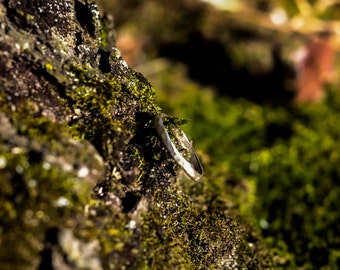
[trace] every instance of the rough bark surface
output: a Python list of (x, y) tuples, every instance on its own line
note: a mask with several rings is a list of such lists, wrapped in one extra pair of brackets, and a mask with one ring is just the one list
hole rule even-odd
[(110, 18), (100, 18), (96, 5), (93, 1), (69, 0), (35, 0), (31, 1), (1, 0), (0, 5), (0, 226), (0, 269), (232, 269), (241, 267), (262, 268), (270, 266), (270, 261), (255, 237), (236, 222), (225, 209), (206, 195), (202, 184), (189, 184), (176, 176), (176, 166), (160, 142), (153, 125), (154, 118), (160, 109), (156, 104), (154, 92), (147, 80), (140, 74), (130, 69), (122, 59), (114, 45), (114, 32)]

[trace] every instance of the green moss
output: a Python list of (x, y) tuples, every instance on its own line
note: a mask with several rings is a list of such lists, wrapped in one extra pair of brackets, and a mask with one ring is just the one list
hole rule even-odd
[[(0, 237), (2, 241), (0, 248), (2, 267), (30, 269), (39, 263), (35, 258), (39, 258), (42, 243), (47, 229), (55, 227), (72, 227), (81, 222), (81, 217), (77, 214), (82, 212), (84, 206), (90, 197), (91, 187), (97, 176), (90, 177), (94, 169), (99, 176), (102, 171), (102, 165), (93, 148), (85, 147), (86, 143), (72, 139), (69, 135), (69, 130), (66, 125), (54, 122), (43, 116), (31, 116), (35, 107), (29, 102), (16, 106), (16, 110), (12, 112), (1, 94), (1, 108), (0, 119), (1, 123), (0, 134), (0, 158), (1, 162), (0, 171), (1, 178), (0, 185), (0, 218), (2, 222)], [(79, 173), (82, 168), (89, 172), (87, 176)], [(87, 167), (78, 167), (79, 163)]]
[[(135, 134), (138, 127), (135, 119), (144, 113), (151, 117), (159, 110), (154, 101), (155, 99), (154, 91), (148, 82), (139, 74), (126, 70), (123, 78), (106, 78), (98, 76), (98, 71), (87, 68), (74, 67), (72, 72), (75, 80), (72, 90), (68, 94), (73, 101), (72, 107), (75, 114), (70, 124), (71, 128), (76, 135), (93, 143), (102, 156), (114, 163), (112, 157), (115, 146), (122, 149)], [(141, 161), (143, 157), (137, 157), (138, 151), (131, 154)]]
[(339, 176), (338, 161), (339, 137), (340, 133), (338, 119), (340, 96), (336, 90), (328, 89), (325, 100), (319, 104), (282, 107), (262, 106), (249, 101), (218, 96), (208, 89), (202, 90), (184, 78), (178, 79), (183, 70), (178, 69), (161, 75), (165, 77), (162, 82), (170, 81), (171, 76), (176, 76), (176, 83), (183, 85), (179, 91), (177, 85), (160, 85), (163, 90), (159, 92), (161, 104), (174, 114), (183, 116), (191, 120), (191, 124), (185, 127), (196, 143), (197, 152), (201, 153), (205, 170), (205, 193), (211, 192), (225, 204), (230, 206), (241, 215), (242, 224), (252, 223), (255, 229), (248, 229), (256, 233), (256, 227), (260, 229), (274, 259), (274, 264), (276, 268), (321, 267), (336, 268), (339, 261), (338, 251), (339, 243), (339, 229), (335, 220), (339, 219), (338, 209), (334, 206), (339, 204), (337, 182)]
[[(236, 266), (240, 269), (253, 267), (259, 269), (270, 267), (270, 258), (256, 236), (249, 237), (245, 230), (226, 210), (224, 203), (215, 199), (208, 194), (203, 195), (202, 191), (203, 185), (195, 185), (189, 188), (187, 183), (188, 179), (183, 179), (181, 186), (175, 184), (161, 190), (156, 190), (152, 195), (151, 210), (144, 217), (142, 236), (142, 255), (140, 259), (140, 269), (228, 269)], [(191, 189), (195, 189), (195, 197)], [(253, 248), (248, 247), (253, 244)]]
[(53, 65), (50, 63), (46, 63), (45, 66), (46, 70), (50, 73), (53, 71)]

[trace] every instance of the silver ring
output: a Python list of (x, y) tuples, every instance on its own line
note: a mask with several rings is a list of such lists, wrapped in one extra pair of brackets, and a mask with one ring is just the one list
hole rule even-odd
[(167, 115), (163, 113), (160, 113), (155, 116), (155, 127), (159, 135), (162, 142), (171, 155), (178, 165), (180, 165), (184, 170), (193, 180), (198, 181), (202, 179), (203, 173), (203, 169), (201, 164), (195, 152), (191, 143), (184, 132), (173, 123), (171, 129), (169, 126), (169, 133), (163, 122), (165, 118), (172, 118)]

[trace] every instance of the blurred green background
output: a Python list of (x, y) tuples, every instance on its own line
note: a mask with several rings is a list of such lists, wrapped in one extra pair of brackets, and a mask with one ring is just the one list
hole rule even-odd
[(131, 67), (142, 73), (151, 82), (157, 93), (158, 102), (166, 113), (188, 119), (190, 123), (182, 127), (192, 140), (205, 169), (204, 190), (213, 194), (231, 208), (239, 212), (241, 217), (260, 231), (278, 267), (285, 269), (337, 269), (340, 265), (340, 106), (339, 78), (340, 2), (332, 0), (251, 0), (217, 0), (213, 1), (185, 0), (142, 1), (132, 0), (99, 0), (102, 13), (113, 15), (117, 33), (116, 44)]

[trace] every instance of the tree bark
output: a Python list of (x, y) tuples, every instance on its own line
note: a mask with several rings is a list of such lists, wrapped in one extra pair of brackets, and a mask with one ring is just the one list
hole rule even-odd
[[(194, 190), (203, 190), (202, 184), (189, 184), (176, 176), (176, 165), (159, 139), (153, 124), (155, 116), (160, 110), (155, 101), (154, 90), (144, 77), (127, 66), (114, 45), (114, 33), (112, 19), (100, 17), (94, 1), (70, 0), (61, 1), (55, 0), (1, 0), (0, 5), (0, 219), (0, 269), (231, 269), (234, 265), (247, 266), (251, 265), (262, 266), (269, 265), (269, 260), (259, 245), (252, 249), (247, 246), (247, 236), (241, 226), (225, 210), (214, 206), (208, 197), (202, 201), (193, 198)], [(260, 259), (254, 262), (254, 256)]]

